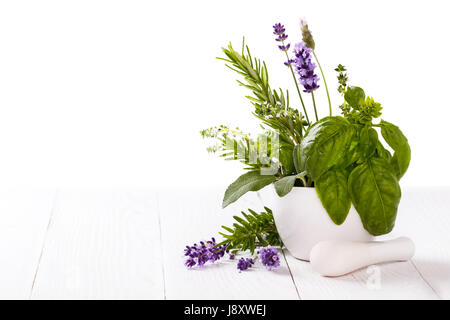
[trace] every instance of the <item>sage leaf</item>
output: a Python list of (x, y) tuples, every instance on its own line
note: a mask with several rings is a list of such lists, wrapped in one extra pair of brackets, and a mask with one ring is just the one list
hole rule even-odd
[(228, 187), (225, 193), (222, 205), (223, 208), (227, 207), (230, 204), (238, 200), (241, 196), (250, 191), (257, 191), (270, 184), (274, 182), (277, 178), (273, 175), (261, 175), (259, 170), (257, 171), (251, 171), (246, 173), (242, 175)]
[(306, 184), (304, 180), (306, 173), (307, 172), (303, 172), (296, 175), (287, 176), (275, 182), (274, 185), (276, 191), (279, 196), (282, 197), (288, 194), (293, 188), (297, 179), (302, 179), (304, 184)]
[(392, 172), (391, 166), (385, 159), (379, 158), (372, 158), (355, 168), (351, 173), (348, 180), (350, 197), (360, 217), (364, 227), (369, 233), (375, 236), (386, 234), (393, 229), (401, 196), (401, 190), (397, 178)]
[(278, 196), (282, 197), (286, 195), (291, 191), (294, 186), (297, 177), (294, 175), (290, 176), (287, 176), (275, 182), (274, 185), (276, 191), (278, 195)]
[(300, 144), (297, 144), (293, 149), (293, 154), (292, 154), (294, 166), (297, 173), (299, 173), (303, 171), (301, 167), (300, 166)]
[(320, 176), (315, 182), (315, 188), (318, 196), (332, 221), (337, 225), (341, 225), (345, 220), (349, 212), (351, 205), (351, 200), (348, 191), (348, 186), (347, 182), (348, 176), (345, 169), (332, 169)]
[(394, 154), (390, 162), (396, 173), (397, 178), (400, 180), (401, 178), (408, 169), (411, 157), (411, 150), (407, 139), (398, 127), (386, 121), (382, 120), (380, 123), (381, 129), (381, 133), (383, 137), (390, 147), (394, 150)]
[(279, 150), (279, 159), (281, 163), (283, 168), (284, 174), (288, 175), (294, 173), (295, 169), (294, 159), (292, 155), (293, 155), (293, 151), (294, 147), (291, 145), (286, 145), (288, 144), (281, 146)]
[(349, 105), (353, 107), (358, 107), (361, 101), (366, 99), (365, 98), (365, 93), (363, 89), (359, 87), (353, 86), (349, 86), (351, 87), (348, 87), (346, 92), (344, 96), (344, 98)]
[(340, 168), (339, 167), (348, 165), (348, 151), (356, 132), (354, 127), (343, 117), (335, 116), (337, 117), (327, 117), (314, 124), (308, 131), (301, 143), (300, 152), (301, 167), (304, 166), (304, 168), (311, 176), (313, 180), (317, 178), (332, 167)]

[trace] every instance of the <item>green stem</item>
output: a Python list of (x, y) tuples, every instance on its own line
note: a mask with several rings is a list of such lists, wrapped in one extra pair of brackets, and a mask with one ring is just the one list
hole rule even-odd
[[(309, 125), (310, 122), (308, 116), (305, 105), (303, 101), (301, 93), (292, 67), (291, 64), (289, 64), (289, 68), (290, 70), (295, 83), (296, 88), (305, 114), (306, 119)], [(285, 50), (285, 53), (288, 63), (290, 59), (288, 55), (286, 51)]]
[(327, 95), (329, 106), (329, 113), (331, 117), (332, 115), (332, 110), (330, 97), (326, 81), (322, 68), (318, 59), (316, 55), (314, 50), (313, 49), (313, 54), (321, 72), (325, 87)]
[(313, 102), (314, 109), (315, 113), (316, 121), (320, 120), (318, 118), (318, 116), (316, 106), (315, 99), (313, 91), (311, 91), (311, 95)]
[(306, 130), (303, 125), (303, 120), (301, 119), (300, 118), (299, 123), (301, 128), (300, 133), (301, 131), (301, 138), (303, 138), (303, 130), (306, 134)]

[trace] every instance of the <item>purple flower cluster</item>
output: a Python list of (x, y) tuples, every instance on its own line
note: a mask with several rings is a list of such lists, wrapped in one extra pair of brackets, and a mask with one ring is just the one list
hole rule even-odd
[(290, 47), (290, 43), (286, 44), (284, 42), (288, 37), (288, 36), (285, 32), (285, 26), (280, 23), (278, 23), (273, 26), (274, 30), (274, 32), (273, 33), (278, 36), (275, 40), (282, 43), (278, 46), (281, 51), (285, 51), (286, 52)]
[(312, 62), (311, 54), (312, 50), (306, 46), (305, 42), (301, 42), (296, 45), (294, 49), (295, 59), (294, 68), (300, 77), (299, 80), (304, 88), (304, 92), (310, 93), (320, 87), (317, 83), (319, 81), (319, 77), (314, 73), (314, 69), (316, 68), (316, 64)]
[[(227, 252), (230, 259), (234, 259), (235, 255), (230, 253), (228, 249), (229, 244), (217, 246), (216, 241), (213, 237), (210, 241), (200, 241), (199, 244), (195, 244), (191, 246), (187, 246), (184, 250), (184, 254), (187, 258), (184, 265), (189, 268), (196, 266), (202, 267), (208, 262), (213, 263), (221, 259)], [(272, 247), (268, 247), (258, 250), (259, 260), (268, 270), (272, 270), (276, 268), (280, 265), (280, 260), (278, 254), (277, 249)], [(255, 264), (255, 260), (251, 258), (240, 258), (237, 263), (237, 268), (239, 272), (247, 270)]]
[(184, 251), (184, 255), (188, 257), (185, 263), (186, 266), (190, 268), (196, 266), (202, 267), (208, 261), (212, 263), (220, 259), (224, 256), (227, 251), (228, 244), (216, 247), (216, 242), (214, 238), (210, 240), (205, 242), (201, 240), (199, 244), (195, 244), (192, 246), (186, 246)]
[(240, 272), (248, 269), (251, 268), (254, 263), (253, 259), (249, 258), (242, 258), (238, 261), (237, 268)]
[(276, 248), (268, 247), (267, 247), (260, 250), (259, 255), (261, 263), (269, 270), (272, 270), (280, 266), (280, 261), (277, 250)]

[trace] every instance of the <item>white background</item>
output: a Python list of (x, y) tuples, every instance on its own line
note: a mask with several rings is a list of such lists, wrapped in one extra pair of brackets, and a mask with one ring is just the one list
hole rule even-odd
[[(180, 187), (228, 184), (242, 172), (240, 164), (226, 163), (205, 151), (207, 143), (200, 138), (199, 130), (222, 123), (256, 133), (257, 125), (251, 114), (252, 108), (243, 96), (247, 93), (234, 82), (236, 76), (214, 57), (221, 55), (220, 47), (231, 41), (238, 47), (244, 34), (254, 54), (268, 62), (272, 87), (290, 88), (292, 101), (296, 101), (290, 75), (282, 64), (283, 57), (276, 47), (271, 26), (276, 22), (285, 23), (291, 41), (300, 41), (299, 18), (306, 17), (316, 41), (316, 50), (326, 74), (336, 115), (341, 99), (334, 91), (337, 86), (333, 69), (340, 62), (350, 70), (350, 83), (361, 87), (383, 105), (383, 119), (398, 124), (408, 138), (412, 148), (412, 162), (409, 170), (402, 181), (403, 185), (449, 185), (450, 173), (448, 169), (449, 103), (450, 46), (448, 40), (450, 25), (448, 1), (208, 1), (0, 1), (0, 186), (127, 186)], [(317, 93), (320, 115), (327, 115), (326, 93), (322, 90)]]

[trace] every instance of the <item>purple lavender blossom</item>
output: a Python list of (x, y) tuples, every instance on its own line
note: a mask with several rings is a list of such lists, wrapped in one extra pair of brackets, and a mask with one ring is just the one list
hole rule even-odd
[(297, 73), (300, 77), (299, 80), (304, 88), (304, 92), (310, 93), (320, 87), (317, 83), (319, 81), (319, 77), (314, 73), (314, 69), (316, 68), (316, 64), (312, 62), (311, 54), (312, 50), (306, 46), (305, 42), (302, 42), (295, 45), (294, 51), (295, 57), (294, 68)]
[(198, 244), (195, 243), (193, 246), (187, 246), (184, 250), (184, 255), (188, 257), (185, 263), (185, 267), (191, 268), (197, 265), (201, 267), (208, 262), (213, 263), (223, 257), (227, 251), (228, 244), (220, 246), (216, 246), (216, 242), (214, 238), (210, 239), (212, 240), (206, 242), (202, 241)]
[(237, 268), (240, 272), (248, 269), (251, 268), (254, 263), (253, 259), (249, 258), (242, 258), (238, 261)]
[(272, 270), (276, 268), (280, 265), (280, 261), (277, 250), (276, 248), (268, 247), (267, 247), (260, 250), (259, 255), (261, 263), (269, 270)]
[(289, 67), (289, 66), (295, 62), (295, 59), (289, 59), (288, 61), (284, 62), (285, 65)]
[(279, 45), (278, 48), (282, 51), (288, 51), (290, 47), (290, 44), (289, 43), (285, 45)]
[[(278, 45), (278, 47), (281, 51), (286, 52), (290, 49), (290, 43), (285, 43), (285, 41), (288, 37), (288, 36), (285, 32), (285, 26), (280, 23), (278, 23), (273, 26), (274, 30), (274, 34), (278, 36), (275, 40), (282, 43), (280, 44), (282, 45)], [(287, 67), (288, 66), (292, 63), (291, 59), (287, 59), (289, 60), (284, 63)]]
[[(281, 23), (277, 23), (273, 26), (274, 30), (274, 34), (279, 36), (280, 37), (285, 35), (285, 27)], [(283, 41), (278, 39), (277, 37), (277, 41)], [(284, 39), (288, 38), (287, 37), (287, 34), (286, 37)]]
[(194, 265), (195, 267), (196, 261), (193, 259), (195, 258), (188, 258), (185, 263), (185, 266), (189, 268), (193, 267)]

